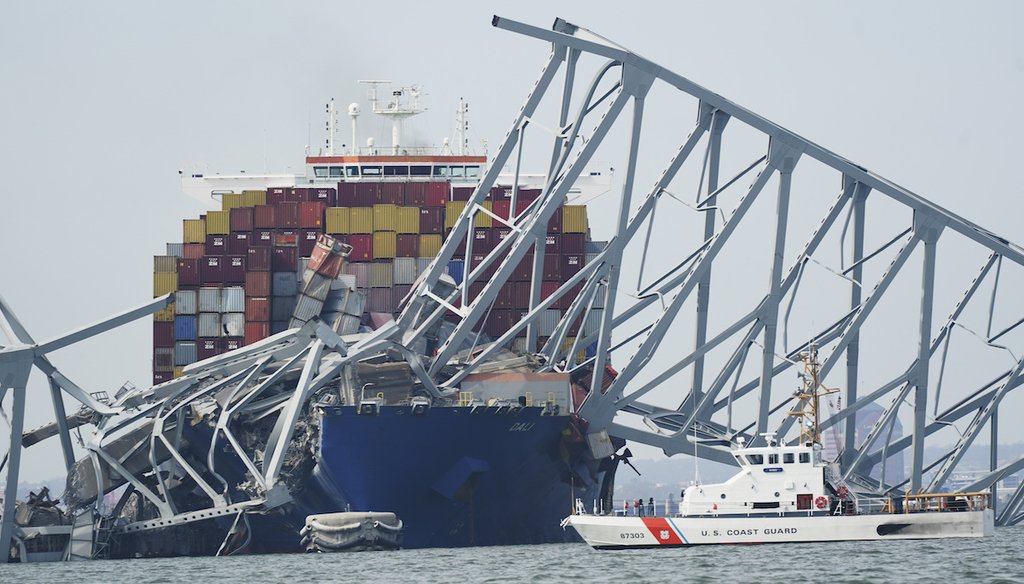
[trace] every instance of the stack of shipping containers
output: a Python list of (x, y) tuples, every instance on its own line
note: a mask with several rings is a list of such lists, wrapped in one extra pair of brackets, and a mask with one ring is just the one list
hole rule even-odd
[[(353, 248), (338, 278), (364, 295), (362, 322), (368, 326), (397, 313), (413, 282), (437, 254), (473, 191), (473, 187), (453, 187), (447, 182), (381, 182), (340, 182), (337, 189), (318, 187), (282, 187), (222, 195), (222, 210), (183, 221), (183, 243), (168, 243), (166, 255), (154, 257), (154, 296), (175, 292), (176, 304), (154, 316), (154, 384), (180, 376), (182, 367), (255, 342), (309, 319), (305, 313), (323, 306), (324, 298), (305, 298), (303, 273), (320, 235), (326, 233)], [(563, 205), (552, 219), (548, 230), (541, 294), (544, 299), (587, 263), (588, 226), (585, 205)], [(501, 291), (482, 331), (495, 338), (521, 318), (530, 303), (532, 252)], [(474, 228), (471, 264), (480, 262), (510, 231), (484, 214), (478, 214)], [(500, 218), (511, 216), (511, 187), (494, 187), (484, 206)], [(563, 297), (542, 318), (540, 337), (548, 337), (575, 295)], [(464, 279), (466, 246), (461, 246), (447, 270), (458, 283)], [(519, 189), (515, 213), (520, 213), (540, 194), (539, 190)], [(587, 323), (575, 325), (572, 335), (595, 326), (600, 314), (593, 310)], [(480, 292), (487, 275), (469, 288), (471, 297)], [(514, 346), (521, 348), (525, 339), (517, 338)]]

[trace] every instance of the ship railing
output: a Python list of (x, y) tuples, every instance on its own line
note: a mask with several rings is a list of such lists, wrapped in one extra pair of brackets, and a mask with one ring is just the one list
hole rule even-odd
[(856, 508), (855, 513), (859, 515), (874, 514), (887, 514), (897, 512), (892, 496), (876, 497), (870, 497), (858, 496), (856, 500)]
[(960, 493), (932, 493), (906, 494), (904, 500), (904, 513), (980, 511), (990, 507), (989, 492), (962, 492)]

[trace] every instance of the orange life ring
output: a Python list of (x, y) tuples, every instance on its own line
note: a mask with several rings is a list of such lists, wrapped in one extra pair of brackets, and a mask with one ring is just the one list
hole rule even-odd
[(840, 486), (837, 490), (837, 494), (838, 498), (842, 499), (846, 499), (849, 495), (849, 489), (845, 486)]
[(828, 499), (823, 496), (818, 496), (815, 500), (815, 504), (818, 509), (825, 509), (828, 505)]

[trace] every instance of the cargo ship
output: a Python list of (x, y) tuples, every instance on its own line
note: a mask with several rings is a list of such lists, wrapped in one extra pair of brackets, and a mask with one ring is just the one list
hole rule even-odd
[[(238, 440), (230, 442), (210, 411), (229, 409), (230, 396), (212, 403), (173, 389), (186, 382), (208, 387), (227, 375), (212, 366), (323, 324), (349, 344), (371, 335), (397, 318), (416, 279), (433, 261), (487, 168), (487, 156), (467, 153), (465, 135), (433, 152), (401, 145), (401, 121), (419, 111), (407, 88), (392, 92), (389, 103), (378, 103), (373, 82), (372, 109), (394, 122), (393, 144), (384, 150), (375, 146), (334, 148), (336, 113), (329, 103), (329, 137), (323, 150), (305, 155), (305, 175), (182, 175), (183, 191), (220, 207), (183, 221), (182, 242), (168, 242), (165, 254), (154, 257), (154, 297), (172, 294), (174, 302), (153, 316), (153, 388), (137, 393), (161, 412), (181, 408), (178, 419), (157, 416), (159, 427), (145, 426), (137, 432), (172, 434), (177, 457), (154, 446), (144, 460), (135, 433), (96, 442), (120, 455), (120, 467), (103, 455), (80, 461), (69, 475), (68, 498), (73, 509), (84, 509), (105, 494), (111, 507), (93, 521), (93, 540), (102, 541), (80, 556), (135, 557), (300, 551), (301, 531), (308, 516), (346, 511), (395, 513), (404, 524), (401, 545), (408, 548), (543, 543), (577, 539), (558, 526), (575, 498), (610, 501), (619, 442), (607, 438), (596, 450), (588, 441), (586, 421), (575, 413), (587, 393), (586, 382), (544, 367), (531, 352), (546, 342), (573, 298), (568, 294), (553, 304), (530, 340), (523, 335), (442, 397), (419, 388), (410, 365), (379, 355), (357, 362), (303, 409), (301, 444), (293, 441), (284, 504), (270, 504), (271, 494), (253, 488), (255, 466), (272, 456), (263, 437), (268, 413), (248, 416), (231, 428)], [(505, 222), (526, 210), (540, 194), (544, 176), (519, 175), (518, 185), (500, 181), (491, 190), (471, 230), (471, 242), (460, 247), (444, 270), (454, 285), (464, 282), (467, 261), (475, 266), (511, 232)], [(545, 299), (586, 264), (590, 241), (586, 206), (562, 203), (547, 227), (540, 294)], [(527, 257), (503, 287), (467, 352), (504, 334), (529, 309), (535, 262)], [(428, 356), (452, 324), (442, 321), (435, 334), (406, 349)], [(607, 190), (611, 176), (595, 171), (573, 189)], [(596, 311), (570, 331), (574, 335), (592, 332), (601, 315)], [(359, 106), (349, 106), (354, 139)], [(464, 130), (466, 105), (460, 101), (458, 126)], [(116, 404), (134, 404), (131, 394), (115, 396)], [(468, 286), (468, 299), (476, 296), (483, 281)], [(260, 508), (245, 508), (257, 490)], [(207, 494), (217, 503), (203, 514)]]

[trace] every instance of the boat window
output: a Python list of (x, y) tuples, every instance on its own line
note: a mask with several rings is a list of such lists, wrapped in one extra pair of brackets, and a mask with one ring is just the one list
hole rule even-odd
[(752, 465), (763, 465), (763, 455), (759, 454), (748, 454), (747, 457)]
[(450, 166), (450, 172), (451, 176), (456, 177), (460, 177), (465, 176), (464, 167), (460, 166)]
[(476, 166), (466, 166), (465, 169), (465, 173), (467, 177), (478, 177), (480, 173), (480, 167)]
[(431, 166), (426, 166), (421, 165), (419, 166), (411, 166), (409, 174), (413, 176), (429, 176), (431, 172)]
[(339, 177), (343, 176), (343, 171), (344, 171), (343, 167), (330, 167), (330, 176), (333, 177)]
[(449, 167), (441, 165), (442, 166), (435, 166), (433, 170), (434, 176), (449, 176)]
[(382, 172), (381, 166), (361, 166), (361, 174), (364, 176), (370, 175), (371, 176), (380, 176)]
[(346, 166), (346, 172), (347, 176), (354, 177), (359, 176), (359, 166)]
[(792, 464), (794, 461), (794, 457), (793, 453), (784, 453), (783, 456), (783, 462), (786, 464)]
[(803, 453), (799, 453), (799, 462), (802, 463), (809, 463), (810, 461), (810, 454), (806, 452), (801, 452)]
[(769, 455), (768, 456), (768, 464), (778, 464), (778, 460), (779, 460), (778, 454), (771, 454)]
[(385, 176), (408, 176), (409, 172), (408, 166), (385, 166), (383, 169)]
[(314, 173), (316, 177), (321, 178), (326, 178), (328, 175), (328, 167), (318, 166), (314, 168)]

